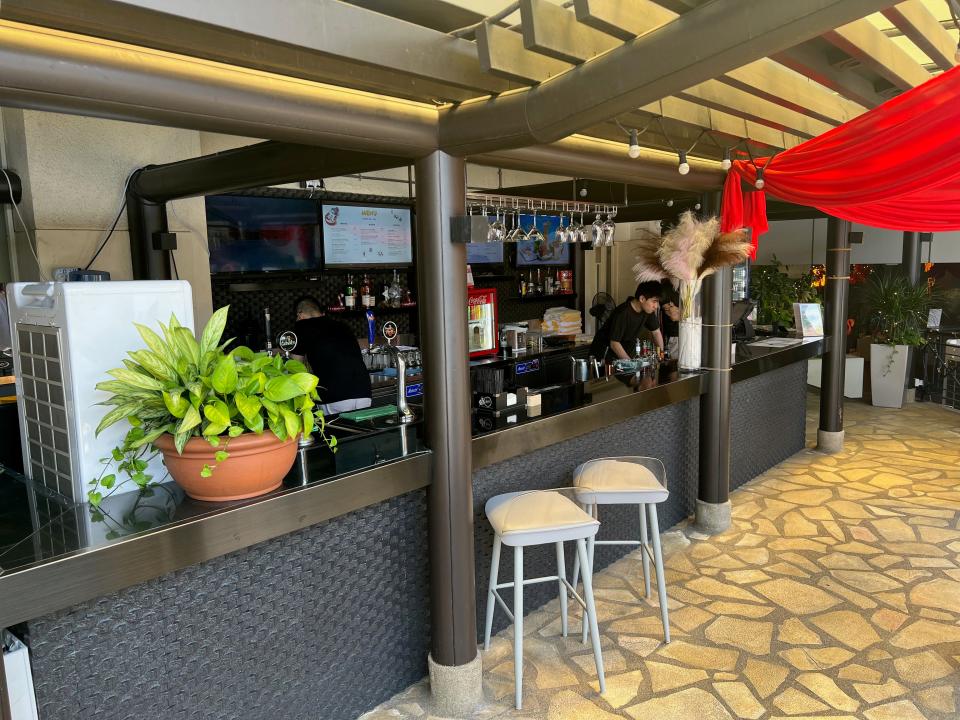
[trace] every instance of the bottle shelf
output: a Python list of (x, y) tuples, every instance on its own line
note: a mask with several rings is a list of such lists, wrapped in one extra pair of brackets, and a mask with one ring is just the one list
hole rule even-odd
[(508, 298), (510, 301), (523, 303), (527, 302), (531, 303), (540, 302), (548, 302), (565, 301), (565, 300), (577, 297), (577, 293), (561, 293), (563, 294), (543, 295), (515, 296)]
[[(332, 311), (328, 308), (324, 310), (328, 316), (333, 317), (345, 316), (344, 317), (364, 316), (367, 309), (351, 309), (340, 311)], [(417, 310), (418, 306), (411, 306), (395, 308), (393, 307), (378, 307), (371, 308), (375, 314), (394, 313), (402, 313)]]

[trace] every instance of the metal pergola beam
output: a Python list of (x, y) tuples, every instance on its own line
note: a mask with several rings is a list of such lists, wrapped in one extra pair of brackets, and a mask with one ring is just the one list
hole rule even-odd
[(826, 40), (901, 90), (908, 90), (930, 79), (931, 75), (903, 49), (867, 20), (861, 19), (828, 31), (822, 36)]
[[(713, 0), (652, 32), (628, 42), (531, 89), (505, 93), (493, 99), (470, 101), (441, 111), (441, 146), (459, 155), (553, 141), (591, 125), (682, 90), (824, 32), (886, 6), (889, 0), (794, 0), (788, 3), (764, 3), (753, 7), (748, 15), (738, 11), (738, 0)], [(697, 54), (675, 52), (678, 47), (696, 45)]]
[(771, 55), (772, 59), (800, 74), (836, 92), (841, 96), (867, 108), (873, 108), (883, 103), (887, 98), (880, 94), (872, 81), (848, 67), (842, 67), (832, 63), (821, 45), (827, 44), (819, 38)]
[(883, 11), (884, 15), (908, 38), (915, 44), (943, 70), (950, 70), (955, 64), (955, 54), (957, 47), (947, 31), (927, 8), (921, 0), (906, 0)]

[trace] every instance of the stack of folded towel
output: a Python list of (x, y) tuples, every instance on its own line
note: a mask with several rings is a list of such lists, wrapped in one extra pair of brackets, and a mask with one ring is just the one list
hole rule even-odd
[(582, 317), (580, 311), (564, 307), (549, 308), (545, 313), (541, 326), (542, 331), (546, 335), (579, 335), (582, 331)]

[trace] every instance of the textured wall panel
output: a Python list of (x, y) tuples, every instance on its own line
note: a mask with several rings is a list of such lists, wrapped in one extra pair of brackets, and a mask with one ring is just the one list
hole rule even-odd
[[(573, 470), (582, 462), (603, 456), (644, 455), (659, 457), (666, 466), (670, 499), (658, 507), (661, 532), (693, 513), (697, 491), (698, 471), (699, 399), (694, 399), (648, 413), (610, 427), (509, 460), (486, 467), (474, 473), (474, 492), (478, 633), (482, 637), (492, 547), (493, 531), (484, 513), (484, 505), (489, 498), (499, 493), (570, 486)], [(600, 510), (600, 539), (639, 539), (639, 518), (636, 506), (603, 506)], [(557, 574), (554, 546), (525, 547), (524, 574), (526, 578)], [(545, 583), (525, 587), (524, 608), (527, 614), (557, 596), (557, 583)], [(595, 567), (599, 570), (630, 551), (629, 546), (596, 546)], [(501, 554), (500, 582), (511, 581), (513, 574), (513, 550), (505, 546)], [(567, 577), (572, 573), (575, 544), (566, 543)], [(509, 622), (501, 609), (495, 614), (494, 633), (507, 626)], [(504, 593), (508, 605), (512, 605), (512, 589)]]
[(157, 579), (28, 623), (33, 666), (41, 720), (209, 719), (278, 720), (351, 720), (424, 676), (429, 645), (429, 575), (425, 491), (418, 491)]
[(736, 488), (804, 448), (805, 443), (806, 389), (807, 361), (802, 361), (732, 385), (731, 405), (731, 489)]

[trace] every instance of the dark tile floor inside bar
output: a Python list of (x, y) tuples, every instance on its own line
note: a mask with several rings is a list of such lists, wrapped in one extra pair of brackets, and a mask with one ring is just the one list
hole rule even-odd
[[(635, 552), (595, 576), (607, 686), (605, 696), (598, 695), (591, 649), (579, 640), (579, 614), (571, 620), (570, 638), (560, 637), (559, 602), (553, 601), (524, 620), (524, 710), (513, 708), (512, 628), (500, 633), (483, 655), (485, 703), (470, 718), (613, 720), (617, 718), (668, 720), (771, 720), (775, 718), (853, 718), (869, 720), (938, 720), (956, 717), (960, 693), (960, 414), (926, 404), (908, 404), (900, 411), (846, 402), (846, 447), (835, 457), (804, 450), (732, 493), (734, 526), (720, 536), (702, 537), (686, 526), (664, 534), (672, 643), (663, 645), (657, 601), (644, 599), (640, 555)], [(426, 679), (364, 716), (364, 720), (433, 719)], [(816, 440), (817, 398), (811, 394), (808, 405), (808, 449)]]

